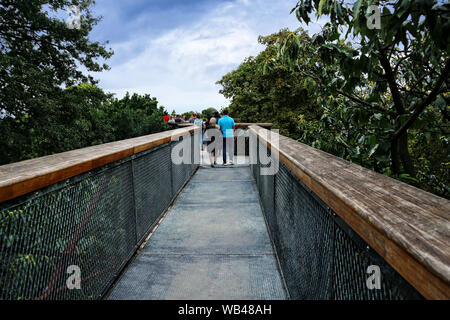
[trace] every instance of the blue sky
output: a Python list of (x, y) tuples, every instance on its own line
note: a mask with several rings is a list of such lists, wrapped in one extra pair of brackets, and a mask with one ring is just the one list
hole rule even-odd
[[(221, 87), (215, 84), (225, 74), (236, 68), (247, 56), (256, 55), (263, 49), (257, 42), (258, 35), (267, 35), (286, 27), (294, 30), (300, 26), (294, 15), (288, 14), (295, 5), (295, 0), (110, 0), (97, 0), (93, 11), (98, 15), (103, 16), (103, 20), (96, 26), (91, 35), (91, 39), (102, 42), (109, 40), (109, 45), (115, 52), (114, 56), (106, 62), (112, 67), (109, 71), (93, 75), (99, 80), (102, 88), (121, 97), (127, 92), (143, 94), (149, 93), (170, 111), (175, 110), (180, 113), (194, 109), (199, 111), (208, 107), (220, 108), (230, 103), (218, 92)], [(307, 28), (316, 33), (320, 28), (318, 24), (312, 24)]]

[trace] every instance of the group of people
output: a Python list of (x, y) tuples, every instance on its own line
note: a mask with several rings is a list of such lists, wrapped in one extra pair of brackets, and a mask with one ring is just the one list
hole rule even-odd
[[(205, 140), (212, 167), (217, 166), (217, 155), (222, 154), (223, 166), (233, 165), (234, 153), (234, 144), (235, 124), (234, 119), (230, 117), (226, 108), (221, 115), (217, 111), (208, 117), (206, 121), (202, 120), (199, 114), (193, 114), (188, 121), (188, 122), (193, 124), (202, 128), (201, 141), (202, 150)], [(180, 115), (170, 116), (166, 112), (164, 115), (164, 122), (173, 124), (187, 122), (186, 117), (181, 117)]]
[[(205, 138), (207, 147), (207, 151), (209, 154), (211, 165), (213, 167), (217, 164), (216, 159), (217, 159), (216, 155), (222, 152), (223, 165), (225, 166), (234, 164), (233, 160), (234, 158), (234, 142), (235, 124), (234, 119), (229, 116), (228, 110), (224, 110), (221, 116), (217, 111), (207, 119), (205, 123), (201, 125), (203, 129), (202, 134), (202, 147), (203, 145), (203, 138)], [(194, 122), (195, 126), (199, 124), (199, 122)], [(223, 140), (216, 141), (221, 138)]]
[(164, 114), (164, 122), (167, 123), (173, 124), (177, 123), (181, 123), (186, 122), (186, 117), (184, 116), (178, 115), (172, 116), (174, 115), (169, 115), (166, 111)]

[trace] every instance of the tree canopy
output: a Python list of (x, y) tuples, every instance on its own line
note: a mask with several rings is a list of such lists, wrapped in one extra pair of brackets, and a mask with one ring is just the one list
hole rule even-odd
[[(0, 0), (0, 108), (4, 116), (0, 120), (1, 147), (0, 164), (4, 164), (93, 145), (157, 132), (168, 129), (163, 120), (164, 107), (158, 107), (157, 100), (149, 95), (127, 95), (122, 99), (117, 99), (96, 86), (96, 82), (89, 73), (107, 70), (108, 66), (101, 62), (112, 55), (112, 51), (105, 48), (105, 44), (91, 41), (88, 36), (93, 27), (100, 21), (100, 17), (94, 17), (91, 12), (94, 1), (88, 0)], [(62, 14), (71, 5), (80, 8), (80, 21), (79, 28), (72, 28), (66, 21), (67, 16)]]
[[(107, 64), (102, 64), (99, 60), (107, 59), (112, 55), (112, 51), (106, 49), (104, 45), (90, 40), (88, 36), (93, 27), (99, 22), (100, 18), (93, 16), (91, 12), (93, 0), (0, 0), (0, 109), (4, 109), (10, 114), (18, 116), (22, 112), (32, 113), (47, 112), (43, 108), (63, 93), (63, 87), (87, 82), (93, 84), (95, 79), (79, 70), (83, 67), (88, 72), (99, 72), (108, 68)], [(77, 6), (80, 10), (80, 28), (70, 28), (65, 19), (58, 18), (58, 14), (72, 5)]]
[(115, 98), (113, 95), (104, 93), (100, 88), (89, 84), (83, 84), (66, 88), (63, 101), (59, 101), (47, 106), (47, 112), (32, 116), (27, 113), (17, 118), (7, 117), (0, 120), (0, 147), (2, 151), (0, 155), (0, 165), (85, 147), (154, 133), (170, 129), (163, 121), (164, 107), (159, 107), (157, 100), (149, 95), (126, 94), (122, 99)]
[[(293, 32), (285, 30), (267, 37), (260, 37), (260, 41), (272, 39), (263, 43), (267, 48), (256, 57), (248, 57), (237, 69), (226, 75), (218, 82), (223, 85), (222, 93), (232, 100), (230, 110), (241, 121), (273, 121), (282, 133), (321, 149), (417, 186), (445, 197), (450, 197), (450, 172), (449, 101), (450, 95), (449, 60), (450, 48), (449, 43), (450, 9), (449, 4), (435, 1), (356, 1), (352, 4), (339, 0), (304, 0), (297, 3), (293, 10), (301, 22), (309, 23), (312, 15), (326, 17), (328, 21), (320, 33), (311, 36), (302, 29)], [(380, 29), (370, 24), (373, 16), (373, 4), (381, 10)]]
[[(416, 171), (409, 152), (407, 131), (415, 124), (425, 109), (431, 105), (437, 107), (448, 120), (445, 97), (450, 91), (450, 5), (431, 0), (418, 1), (404, 0), (394, 3), (387, 1), (355, 1), (352, 7), (343, 1), (335, 0), (303, 0), (298, 2), (294, 10), (299, 20), (308, 23), (310, 13), (315, 12), (317, 17), (327, 16), (330, 22), (326, 24), (322, 32), (313, 36), (313, 43), (318, 46), (318, 52), (324, 65), (339, 66), (336, 73), (325, 73), (307, 64), (303, 64), (304, 51), (299, 38), (291, 37), (278, 49), (284, 61), (318, 77), (318, 84), (332, 92), (340, 94), (369, 109), (379, 111), (385, 120), (394, 122), (388, 133), (392, 163), (391, 168), (394, 173), (399, 173), (401, 169), (410, 175), (415, 177)], [(370, 20), (373, 13), (371, 9), (372, 4), (381, 10), (380, 28), (370, 27)], [(351, 40), (352, 47), (345, 45), (344, 40)]]
[[(238, 121), (247, 122), (272, 122), (279, 128), (283, 134), (292, 134), (296, 131), (297, 117), (301, 113), (309, 119), (320, 117), (321, 111), (307, 92), (305, 81), (297, 71), (284, 64), (274, 63), (277, 56), (276, 43), (285, 40), (291, 33), (286, 29), (279, 32), (265, 37), (259, 37), (258, 41), (267, 47), (256, 57), (249, 57), (235, 70), (227, 74), (218, 82), (222, 87), (220, 93), (231, 100), (229, 111)], [(295, 36), (301, 33), (294, 32)]]

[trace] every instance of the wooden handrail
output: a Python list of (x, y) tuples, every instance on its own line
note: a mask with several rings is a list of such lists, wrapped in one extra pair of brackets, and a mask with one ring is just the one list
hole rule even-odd
[(192, 133), (200, 128), (188, 127), (120, 141), (83, 148), (66, 152), (0, 166), (0, 203), (9, 200), (13, 199), (91, 170), (158, 146), (169, 142), (173, 139)]
[(250, 132), (256, 135), (263, 144), (279, 152), (279, 160), (288, 168), (332, 209), (380, 255), (427, 299), (450, 299), (450, 201), (396, 180), (311, 147), (289, 138), (279, 135), (279, 147), (272, 146), (266, 136), (267, 130), (257, 126), (250, 126)]

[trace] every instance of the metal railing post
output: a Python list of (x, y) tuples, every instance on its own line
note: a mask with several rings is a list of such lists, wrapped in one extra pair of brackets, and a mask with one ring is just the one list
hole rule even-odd
[(136, 202), (137, 204), (136, 198), (135, 179), (135, 173), (134, 158), (132, 157), (130, 161), (131, 161), (132, 185), (133, 199), (132, 204), (133, 202), (133, 209), (135, 225), (135, 245), (137, 246), (139, 241), (138, 222), (137, 211)]

